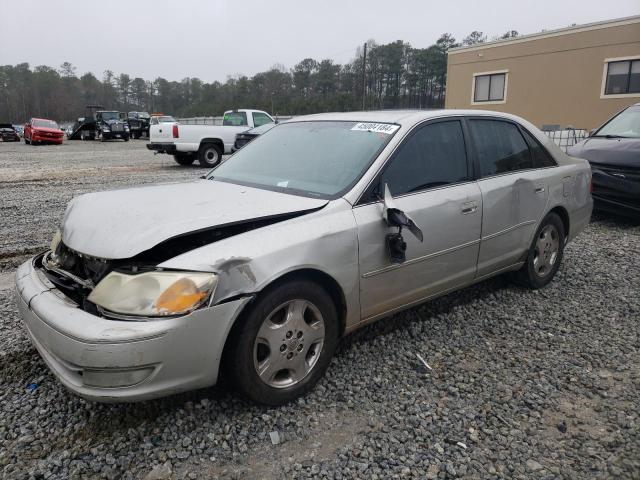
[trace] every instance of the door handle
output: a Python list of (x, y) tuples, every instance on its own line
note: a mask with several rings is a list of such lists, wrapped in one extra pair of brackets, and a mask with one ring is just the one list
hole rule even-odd
[(535, 191), (536, 194), (543, 193), (544, 193), (546, 189), (544, 185), (540, 184), (536, 186)]
[(462, 205), (461, 213), (464, 215), (472, 214), (472, 213), (476, 212), (478, 207), (476, 203), (474, 202), (467, 202)]

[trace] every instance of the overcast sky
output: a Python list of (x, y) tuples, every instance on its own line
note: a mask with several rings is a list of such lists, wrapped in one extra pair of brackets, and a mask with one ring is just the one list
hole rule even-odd
[(580, 24), (640, 14), (640, 0), (441, 0), (437, 1), (421, 0), (269, 0), (109, 0), (97, 1), (75, 0), (31, 0), (25, 3), (12, 1), (11, 8), (3, 8), (0, 18), (0, 64), (27, 63), (57, 67), (66, 60), (76, 66), (78, 75), (90, 71), (100, 78), (105, 69), (150, 79), (160, 76), (170, 80), (179, 80), (185, 77), (198, 77), (204, 81), (225, 80), (229, 75), (250, 74), (266, 70), (278, 62), (290, 68), (303, 58), (332, 59), (341, 64), (354, 58), (356, 48), (370, 38), (385, 43), (401, 39), (416, 47), (428, 47), (444, 32), (452, 33), (458, 41), (475, 29), (482, 31), (490, 37), (514, 29), (523, 34), (564, 27), (574, 23)]

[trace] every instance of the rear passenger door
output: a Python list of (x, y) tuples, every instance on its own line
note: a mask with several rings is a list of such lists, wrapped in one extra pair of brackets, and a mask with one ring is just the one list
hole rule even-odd
[(469, 130), (474, 152), (483, 205), (482, 231), (477, 273), (478, 278), (512, 266), (523, 259), (529, 247), (535, 229), (546, 209), (549, 187), (547, 177), (538, 170), (528, 142), (525, 138), (526, 133), (516, 123), (503, 119), (481, 117), (468, 119)]

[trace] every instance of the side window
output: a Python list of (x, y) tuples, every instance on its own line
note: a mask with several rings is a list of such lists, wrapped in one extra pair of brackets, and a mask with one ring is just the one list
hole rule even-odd
[(248, 126), (246, 112), (231, 112), (224, 115), (223, 120), (223, 126)]
[(533, 168), (533, 163), (528, 146), (515, 124), (497, 120), (483, 120), (473, 119), (469, 121), (470, 131), (475, 147), (480, 169), (480, 176), (484, 177), (507, 172)]
[(541, 168), (552, 167), (557, 165), (555, 161), (552, 157), (540, 143), (526, 130), (522, 130), (526, 140), (530, 148), (533, 160), (533, 164), (535, 168)]
[(253, 112), (253, 117), (254, 127), (258, 127), (263, 125), (265, 124), (272, 123), (273, 121), (269, 116), (263, 113), (257, 112)]
[(439, 186), (455, 183), (468, 179), (466, 151), (462, 129), (460, 122), (456, 120), (434, 123), (421, 128), (402, 144), (388, 166), (382, 174), (380, 187), (384, 188), (384, 183), (388, 184), (391, 194), (395, 196)]

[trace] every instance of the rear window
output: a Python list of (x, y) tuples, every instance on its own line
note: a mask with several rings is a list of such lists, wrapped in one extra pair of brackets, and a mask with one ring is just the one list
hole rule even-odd
[(530, 133), (525, 130), (522, 131), (524, 135), (530, 148), (533, 160), (534, 168), (542, 168), (556, 166), (556, 162), (546, 150)]
[(246, 126), (248, 125), (246, 112), (229, 112), (224, 115), (223, 120), (223, 126)]

